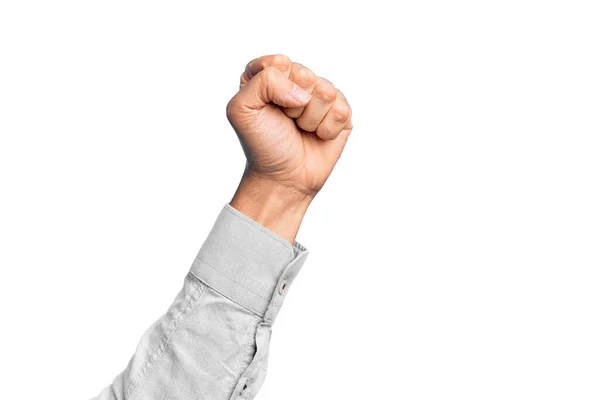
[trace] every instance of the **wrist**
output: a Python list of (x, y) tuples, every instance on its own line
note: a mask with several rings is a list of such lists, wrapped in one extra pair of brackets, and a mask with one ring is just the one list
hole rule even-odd
[(285, 239), (293, 245), (304, 215), (313, 198), (313, 196), (286, 184), (269, 179), (247, 170), (244, 174), (232, 199), (230, 205), (236, 209)]

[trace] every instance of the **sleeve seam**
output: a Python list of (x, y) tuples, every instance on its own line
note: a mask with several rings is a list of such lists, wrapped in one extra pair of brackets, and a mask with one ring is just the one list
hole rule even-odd
[(216, 288), (209, 284), (199, 277), (192, 271), (190, 271), (191, 276), (192, 276), (198, 281), (210, 288), (217, 293), (222, 296), (241, 307), (242, 307), (250, 312), (260, 318), (264, 318), (264, 316), (258, 311), (241, 301), (232, 299), (232, 298), (224, 294)]
[(151, 370), (166, 351), (169, 344), (173, 336), (183, 321), (188, 317), (195, 306), (199, 303), (199, 299), (206, 289), (206, 285), (201, 285), (196, 282), (191, 292), (186, 299), (186, 304), (177, 315), (173, 317), (173, 321), (165, 332), (158, 346), (137, 374), (128, 381), (133, 385), (130, 389), (126, 391), (124, 398), (125, 400), (133, 398), (137, 390), (145, 380)]
[(196, 258), (201, 262), (220, 274), (232, 282), (242, 287), (247, 290), (251, 293), (268, 302), (271, 300), (269, 299), (268, 299), (257, 293), (243, 284), (243, 283), (237, 281), (226, 274), (219, 269), (205, 261), (201, 256), (197, 256)]
[(247, 327), (246, 334), (247, 341), (244, 346), (245, 348), (242, 354), (239, 365), (237, 371), (236, 379), (233, 386), (234, 393), (241, 378), (243, 378), (244, 374), (252, 361), (254, 355), (249, 354), (256, 346), (255, 340), (256, 332), (261, 321), (255, 324), (252, 323)]

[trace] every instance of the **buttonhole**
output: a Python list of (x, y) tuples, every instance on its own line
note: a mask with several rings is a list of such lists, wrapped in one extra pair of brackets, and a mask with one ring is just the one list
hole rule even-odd
[(283, 294), (288, 285), (288, 281), (287, 280), (283, 280), (280, 284), (279, 288), (278, 289), (280, 295), (284, 295)]

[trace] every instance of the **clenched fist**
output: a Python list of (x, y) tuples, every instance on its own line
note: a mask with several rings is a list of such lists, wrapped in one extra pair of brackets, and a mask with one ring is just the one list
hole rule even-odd
[(343, 94), (327, 80), (316, 76), (311, 70), (282, 55), (260, 57), (250, 62), (241, 77), (240, 90), (230, 101), (227, 108), (227, 115), (241, 142), (247, 158), (249, 170), (265, 178), (312, 196), (316, 194), (324, 184), (340, 155), (352, 128), (351, 119), (351, 109)]
[(227, 117), (238, 135), (247, 159), (246, 171), (231, 205), (262, 223), (261, 216), (269, 214), (277, 225), (291, 224), (287, 215), (294, 214), (299, 218), (297, 227), (267, 226), (292, 242), (308, 204), (323, 186), (340, 156), (352, 128), (351, 109), (344, 95), (329, 81), (316, 75), (309, 69), (282, 55), (272, 55), (255, 59), (248, 64), (240, 79), (240, 90), (227, 104)]

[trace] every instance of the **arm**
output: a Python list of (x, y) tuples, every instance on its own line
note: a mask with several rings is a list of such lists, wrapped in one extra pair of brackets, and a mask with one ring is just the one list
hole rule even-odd
[(166, 399), (252, 399), (265, 379), (272, 326), (294, 279), (306, 259), (307, 251), (295, 238), (306, 209), (329, 175), (342, 150), (351, 128), (349, 107), (340, 92), (327, 81), (318, 79), (307, 69), (282, 56), (267, 56), (251, 62), (242, 76), (240, 90), (227, 106), (227, 115), (238, 135), (247, 157), (247, 166), (237, 190), (230, 203), (223, 208), (183, 282), (183, 287), (166, 313), (146, 331), (127, 367), (97, 398), (101, 400)]

